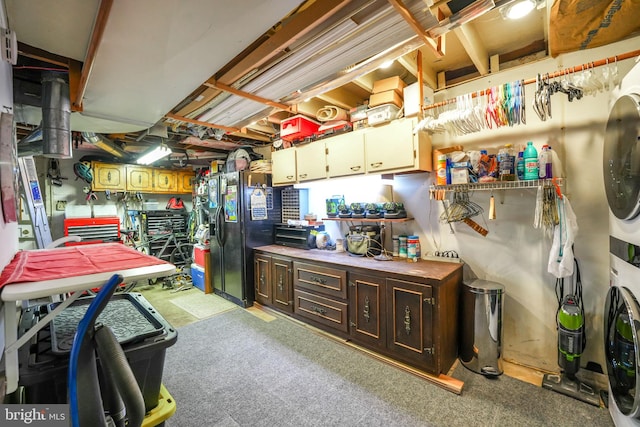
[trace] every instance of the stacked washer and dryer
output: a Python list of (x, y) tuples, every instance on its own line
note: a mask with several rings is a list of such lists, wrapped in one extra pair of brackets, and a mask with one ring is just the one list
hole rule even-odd
[(604, 340), (609, 390), (609, 411), (616, 426), (640, 426), (640, 308), (640, 64), (636, 64), (622, 80), (619, 92), (610, 113), (606, 128), (603, 157), (603, 171), (606, 194), (609, 206), (610, 254), (610, 285), (604, 308)]

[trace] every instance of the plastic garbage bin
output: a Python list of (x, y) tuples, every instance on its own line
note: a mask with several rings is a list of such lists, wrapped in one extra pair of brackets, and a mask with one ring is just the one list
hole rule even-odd
[(477, 279), (470, 283), (463, 283), (461, 298), (461, 312), (459, 358), (465, 367), (477, 373), (490, 377), (494, 377), (502, 374), (502, 326), (504, 285), (494, 282)]

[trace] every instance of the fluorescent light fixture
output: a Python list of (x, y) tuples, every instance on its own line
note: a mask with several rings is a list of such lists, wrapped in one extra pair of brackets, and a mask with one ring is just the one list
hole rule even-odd
[(506, 6), (501, 10), (505, 18), (511, 19), (515, 20), (524, 17), (530, 13), (536, 6), (536, 0), (516, 0), (516, 1)]
[(150, 151), (142, 155), (137, 161), (138, 164), (147, 165), (151, 164), (158, 160), (168, 156), (172, 153), (171, 149), (165, 145), (161, 144)]

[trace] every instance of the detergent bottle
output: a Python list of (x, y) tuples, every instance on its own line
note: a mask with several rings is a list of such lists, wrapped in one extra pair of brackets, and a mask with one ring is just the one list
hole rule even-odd
[(529, 141), (523, 153), (524, 163), (524, 180), (534, 180), (539, 178), (538, 155), (536, 148), (533, 145), (532, 141)]

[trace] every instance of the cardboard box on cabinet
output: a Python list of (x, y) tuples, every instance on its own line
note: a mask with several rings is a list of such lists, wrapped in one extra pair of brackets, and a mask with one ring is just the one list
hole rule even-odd
[(388, 90), (388, 91), (377, 93), (372, 94), (369, 99), (369, 107), (374, 107), (386, 104), (391, 104), (395, 105), (400, 108), (401, 108), (403, 104), (403, 100), (401, 96), (396, 91), (392, 90)]
[(406, 85), (404, 81), (398, 76), (395, 76), (380, 80), (374, 82), (372, 92), (375, 94), (388, 91), (393, 91), (397, 92), (399, 96), (403, 96), (402, 95), (403, 90)]

